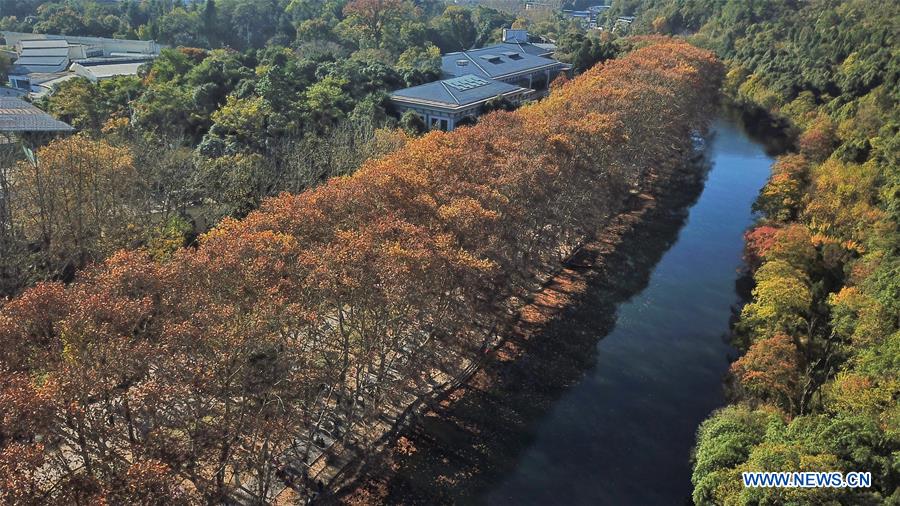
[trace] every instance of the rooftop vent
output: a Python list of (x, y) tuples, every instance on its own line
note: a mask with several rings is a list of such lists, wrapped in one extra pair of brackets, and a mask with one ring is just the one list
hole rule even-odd
[(505, 42), (516, 42), (523, 43), (528, 42), (529, 38), (527, 30), (515, 29), (511, 29), (503, 28), (502, 41)]
[(502, 59), (500, 56), (492, 54), (485, 54), (481, 56), (481, 58), (493, 64), (498, 64), (502, 63)]
[(515, 52), (510, 51), (512, 52), (505, 52), (502, 54), (512, 60), (521, 60), (523, 56), (519, 53)]
[(456, 61), (456, 65), (461, 67), (466, 66), (468, 65), (469, 61), (470, 60), (464, 59), (459, 59), (457, 60)]

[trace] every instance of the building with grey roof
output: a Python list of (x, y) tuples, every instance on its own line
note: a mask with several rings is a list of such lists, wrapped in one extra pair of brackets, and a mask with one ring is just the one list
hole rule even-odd
[(552, 59), (554, 53), (556, 49), (555, 44), (527, 43), (515, 42), (514, 41), (500, 43), (507, 51), (514, 51), (526, 53), (530, 55)]
[(48, 114), (29, 103), (19, 98), (0, 96), (0, 134), (8, 140), (25, 133), (64, 133), (73, 132), (74, 128)]
[(557, 48), (556, 44), (542, 37), (533, 38), (526, 29), (511, 29), (503, 28), (501, 43), (505, 45), (514, 45), (512, 49), (521, 51), (533, 55), (552, 59)]
[(26, 96), (28, 92), (21, 90), (0, 85), (0, 97), (13, 97), (18, 98)]
[[(69, 63), (69, 50), (68, 43), (64, 40), (42, 40), (36, 41), (26, 40), (17, 44), (18, 56), (10, 72), (11, 75), (22, 76), (33, 73), (51, 73), (64, 71)], [(18, 83), (13, 82), (13, 87), (21, 87)]]
[(72, 64), (71, 69), (77, 75), (88, 79), (95, 82), (119, 76), (133, 75), (137, 75), (140, 67), (153, 61), (153, 57), (147, 56), (142, 57), (118, 57), (92, 58), (76, 61)]
[(7, 44), (16, 48), (17, 52), (21, 52), (22, 48), (29, 44), (35, 44), (38, 40), (47, 43), (55, 41), (64, 41), (70, 46), (83, 48), (77, 49), (78, 53), (72, 54), (71, 59), (108, 56), (117, 53), (158, 55), (161, 49), (160, 45), (152, 40), (134, 40), (51, 34), (29, 33), (6, 31), (0, 31)]
[(544, 88), (559, 74), (571, 69), (568, 65), (553, 59), (531, 54), (525, 50), (525, 44), (502, 43), (482, 48), (442, 55), (442, 72), (446, 78), (469, 74), (535, 89), (534, 83), (541, 81)]
[(79, 77), (72, 72), (65, 72), (63, 73), (41, 74), (29, 74), (28, 77), (31, 86), (30, 93), (23, 90), (24, 94), (29, 96), (33, 101), (53, 93), (58, 86), (69, 80)]
[(562, 73), (569, 73), (573, 67), (549, 57), (553, 47), (541, 47), (529, 42), (528, 33), (523, 30), (504, 30), (504, 42), (483, 48), (445, 54), (442, 58), (442, 68), (443, 80), (419, 86), (398, 90), (391, 94), (391, 102), (399, 112), (415, 111), (429, 128), (452, 130), (464, 119), (477, 117), (483, 111), (485, 103), (498, 96), (515, 105), (527, 99), (539, 98), (547, 93), (551, 82)]
[(584, 29), (598, 29), (601, 25), (601, 16), (612, 7), (609, 5), (593, 5), (584, 10), (576, 10), (566, 9), (562, 11), (564, 15), (579, 22)]
[(391, 94), (391, 100), (397, 110), (401, 113), (412, 111), (418, 114), (430, 129), (452, 130), (464, 119), (477, 117), (483, 110), (485, 103), (499, 97), (513, 104), (518, 104), (530, 93), (529, 89), (494, 80), (490, 80), (470, 74), (399, 90)]
[[(40, 34), (0, 31), (7, 44), (15, 48), (17, 57), (9, 74), (9, 82), (12, 87), (30, 92), (34, 98), (48, 93), (48, 88), (42, 84), (74, 73), (87, 78), (94, 82), (119, 75), (135, 75), (140, 65), (158, 56), (161, 48), (156, 42), (61, 35)], [(71, 72), (68, 70), (73, 62), (77, 62)]]

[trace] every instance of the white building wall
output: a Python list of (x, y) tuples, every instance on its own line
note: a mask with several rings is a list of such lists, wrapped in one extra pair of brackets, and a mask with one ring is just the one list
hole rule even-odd
[(93, 37), (70, 36), (66, 35), (25, 33), (21, 32), (0, 31), (9, 46), (19, 45), (22, 40), (65, 40), (70, 44), (87, 46), (86, 51), (97, 50), (102, 51), (104, 56), (108, 56), (112, 53), (160, 54), (161, 46), (154, 41), (127, 40)]

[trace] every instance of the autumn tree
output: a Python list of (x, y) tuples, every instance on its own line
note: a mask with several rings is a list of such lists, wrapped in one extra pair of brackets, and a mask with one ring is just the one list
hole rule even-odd
[(789, 335), (779, 334), (772, 337), (755, 342), (742, 357), (732, 364), (731, 371), (735, 376), (747, 397), (775, 404), (789, 413), (796, 413), (800, 386), (800, 368), (798, 358), (798, 351)]
[(798, 340), (801, 333), (810, 331), (808, 327), (812, 298), (808, 276), (781, 259), (765, 263), (754, 275), (756, 285), (753, 291), (753, 301), (744, 307), (741, 314), (742, 322), (752, 331), (753, 339), (762, 339), (773, 336), (780, 332), (793, 336)]
[(113, 146), (103, 141), (96, 141), (80, 135), (54, 141), (37, 151), (34, 160), (19, 161), (9, 177), (14, 198), (9, 201), (13, 218), (30, 242), (39, 249), (42, 267), (59, 274), (67, 268), (84, 266), (89, 261), (102, 258), (116, 249), (128, 245), (135, 237), (134, 223), (137, 177), (131, 154), (127, 149)]
[(797, 215), (801, 203), (805, 173), (808, 169), (808, 161), (801, 155), (787, 155), (779, 158), (777, 162), (773, 167), (769, 180), (760, 192), (758, 199), (753, 203), (753, 209), (762, 213), (773, 221), (786, 221)]
[[(845, 2), (788, 7), (785, 3), (769, 2), (763, 11), (748, 3), (728, 3), (712, 9), (662, 5), (653, 15), (665, 15), (669, 20), (690, 19), (692, 30), (732, 61), (725, 89), (733, 100), (779, 127), (798, 135), (793, 148), (799, 153), (780, 156), (754, 207), (763, 218), (747, 235), (747, 257), (757, 274), (755, 297), (745, 307), (737, 326), (746, 355), (733, 364), (736, 405), (714, 415), (702, 425), (696, 455), (718, 455), (724, 450), (719, 438), (705, 436), (705, 428), (736, 418), (725, 411), (761, 416), (773, 408), (779, 411), (735, 459), (696, 459), (693, 501), (698, 504), (888, 504), (897, 497), (898, 476), (889, 466), (900, 444), (895, 431), (898, 394), (897, 359), (900, 263), (897, 259), (898, 188), (897, 81), (891, 78), (897, 67), (883, 51), (883, 36), (893, 33), (900, 11), (896, 5), (873, 7), (863, 0)], [(734, 486), (743, 471), (815, 471), (871, 468), (873, 487), (830, 489), (768, 489)]]

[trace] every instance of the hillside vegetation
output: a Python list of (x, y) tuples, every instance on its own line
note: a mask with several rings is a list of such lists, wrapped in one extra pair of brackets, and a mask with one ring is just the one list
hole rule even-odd
[[(737, 345), (746, 353), (732, 365), (733, 405), (714, 414), (700, 427), (694, 465), (694, 501), (698, 504), (900, 504), (900, 263), (897, 224), (900, 217), (900, 84), (900, 58), (897, 41), (900, 7), (896, 2), (815, 0), (811, 1), (712, 2), (686, 1), (642, 3), (644, 29), (666, 32), (696, 32), (691, 41), (715, 49), (729, 66), (725, 89), (735, 102), (758, 118), (762, 109), (797, 134), (796, 151), (780, 156), (755, 206), (761, 218), (746, 235), (746, 256), (756, 284), (750, 302), (742, 310), (735, 332)], [(743, 488), (741, 471), (871, 471), (872, 489), (799, 489)]]

